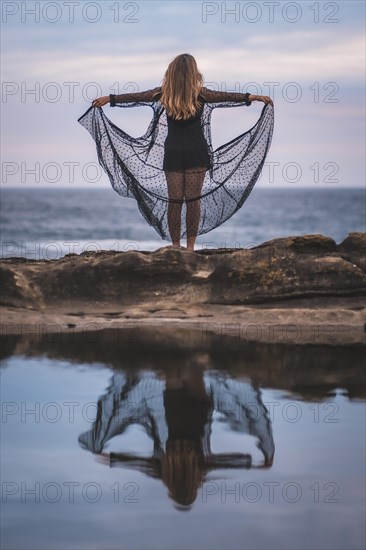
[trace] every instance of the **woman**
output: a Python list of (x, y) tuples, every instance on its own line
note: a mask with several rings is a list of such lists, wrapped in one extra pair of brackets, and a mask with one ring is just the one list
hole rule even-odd
[[(238, 93), (216, 92), (203, 87), (203, 76), (199, 71), (194, 57), (188, 54), (180, 54), (170, 63), (164, 77), (162, 86), (143, 92), (104, 96), (93, 101), (92, 107), (99, 108), (110, 102), (111, 106), (136, 103), (146, 104), (159, 103), (166, 112), (166, 131), (164, 145), (164, 156), (162, 166), (164, 173), (168, 192), (166, 213), (169, 231), (173, 246), (179, 247), (182, 234), (182, 206), (186, 205), (185, 227), (183, 233), (187, 238), (187, 248), (193, 250), (199, 229), (201, 210), (202, 189), (207, 172), (217, 167), (209, 138), (210, 132), (208, 116), (203, 117), (204, 106), (211, 103), (220, 106), (224, 104), (241, 104), (250, 105), (252, 101), (261, 101), (274, 107), (270, 97)], [(145, 217), (158, 231), (161, 236), (165, 237), (162, 221), (165, 215), (155, 215), (156, 204), (151, 205), (151, 196), (157, 197), (155, 191), (150, 191), (150, 198), (145, 198), (149, 191), (145, 185), (142, 191), (137, 189), (139, 184), (130, 175), (130, 171), (121, 167), (125, 178), (130, 179), (135, 189), (133, 195), (138, 200), (140, 209)], [(221, 184), (210, 187), (211, 179), (207, 178), (205, 196), (213, 193)], [(110, 177), (114, 188), (119, 192), (110, 169), (106, 167), (100, 153), (100, 160)], [(221, 205), (221, 217), (218, 225), (233, 214), (235, 209), (223, 215), (224, 209)], [(203, 214), (212, 213), (212, 207), (220, 208), (214, 196), (209, 198), (215, 202)], [(206, 232), (214, 226), (212, 220), (207, 228), (202, 225), (200, 233)], [(157, 119), (149, 129), (153, 132), (157, 124)], [(116, 164), (124, 163), (120, 156)], [(260, 173), (255, 178), (253, 186)]]

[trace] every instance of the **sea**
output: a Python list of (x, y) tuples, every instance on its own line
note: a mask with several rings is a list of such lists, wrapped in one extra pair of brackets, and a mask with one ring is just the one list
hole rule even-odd
[[(1, 257), (23, 257), (31, 259), (58, 259), (69, 253), (78, 253), (91, 250), (131, 250), (152, 251), (172, 243), (167, 240), (163, 240), (141, 215), (134, 200), (121, 197), (109, 185), (104, 188), (35, 187), (1, 188)], [(198, 236), (195, 249), (210, 248), (250, 248), (275, 238), (311, 234), (320, 234), (333, 238), (338, 244), (352, 231), (365, 231), (365, 190), (361, 188), (310, 187), (306, 188), (258, 188), (254, 189), (240, 210), (221, 226), (206, 234)]]

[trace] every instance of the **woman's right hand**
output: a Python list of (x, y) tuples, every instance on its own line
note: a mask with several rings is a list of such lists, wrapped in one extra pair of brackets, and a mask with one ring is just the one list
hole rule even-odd
[(272, 105), (273, 107), (273, 102), (271, 98), (268, 96), (254, 95), (250, 94), (249, 99), (251, 101), (260, 101), (265, 103), (268, 104), (268, 103)]

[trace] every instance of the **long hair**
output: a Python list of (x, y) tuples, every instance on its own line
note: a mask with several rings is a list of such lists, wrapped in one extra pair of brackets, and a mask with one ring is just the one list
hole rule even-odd
[(201, 104), (198, 98), (203, 85), (203, 76), (199, 71), (195, 60), (192, 55), (185, 53), (174, 58), (169, 65), (166, 71), (161, 88), (162, 88), (161, 101), (168, 115), (176, 119), (186, 119), (196, 114)]
[(203, 469), (203, 455), (201, 450), (197, 447), (197, 443), (189, 440), (168, 440), (166, 451), (162, 457), (161, 462), (161, 479), (169, 490), (169, 497), (173, 499), (178, 505), (182, 506), (186, 509), (192, 505), (196, 499), (198, 489), (202, 484), (204, 476)]

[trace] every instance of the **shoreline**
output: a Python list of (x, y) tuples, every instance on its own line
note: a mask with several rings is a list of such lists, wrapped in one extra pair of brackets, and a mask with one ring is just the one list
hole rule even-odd
[(0, 323), (0, 334), (2, 338), (13, 335), (30, 336), (34, 338), (56, 340), (58, 336), (79, 333), (88, 341), (103, 339), (103, 332), (116, 332), (115, 341), (123, 339), (133, 330), (151, 329), (184, 335), (185, 331), (195, 331), (203, 343), (213, 335), (219, 336), (224, 343), (233, 341), (247, 343), (319, 345), (317, 344), (338, 345), (366, 345), (365, 310), (338, 307), (308, 308), (253, 308), (236, 306), (234, 312), (231, 306), (203, 311), (196, 316), (188, 317), (177, 317), (174, 311), (165, 311), (146, 317), (143, 312), (136, 311), (125, 317), (119, 316), (117, 312), (102, 312), (79, 315), (47, 311), (42, 314), (26, 309), (2, 308), (2, 320), (6, 317), (6, 321)]
[(319, 235), (294, 236), (272, 240), (250, 249), (224, 249), (188, 251), (184, 248), (164, 247), (152, 252), (129, 251), (123, 252), (105, 251), (70, 254), (57, 260), (29, 260), (22, 258), (0, 259), (0, 271), (2, 280), (0, 333), (2, 337), (19, 334), (43, 337), (57, 334), (101, 332), (111, 330), (124, 332), (132, 327), (179, 332), (194, 330), (204, 339), (210, 334), (216, 334), (226, 341), (296, 344), (362, 345), (366, 344), (366, 233), (352, 233), (338, 246), (333, 239)]

